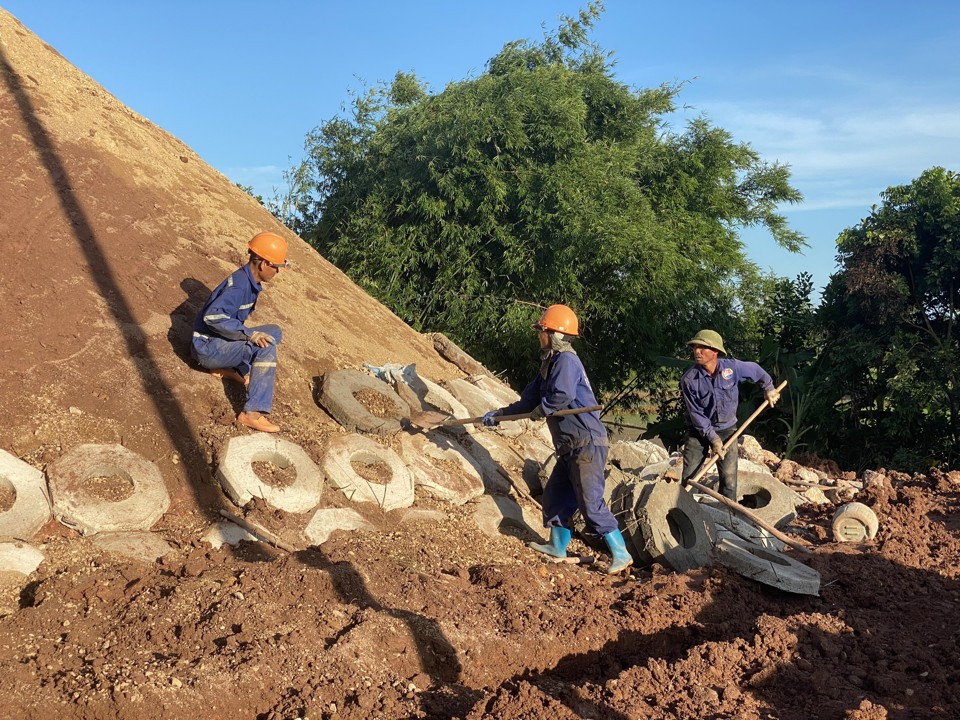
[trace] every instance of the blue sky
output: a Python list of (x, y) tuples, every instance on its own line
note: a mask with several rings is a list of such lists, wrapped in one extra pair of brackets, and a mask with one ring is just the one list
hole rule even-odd
[[(783, 208), (793, 227), (806, 235), (810, 246), (799, 256), (778, 249), (765, 231), (744, 232), (748, 256), (763, 269), (790, 277), (810, 271), (819, 290), (835, 269), (835, 239), (841, 230), (859, 223), (888, 186), (908, 183), (935, 164), (960, 172), (960, 5), (953, 0), (873, 1), (832, 0), (652, 3), (641, 0), (608, 0), (592, 39), (615, 55), (617, 79), (636, 88), (685, 81), (678, 101), (686, 107), (670, 121), (681, 132), (686, 118), (702, 114), (741, 142), (750, 143), (764, 159), (790, 165), (794, 184), (806, 197), (802, 205)], [(121, 3), (114, 0), (0, 0), (3, 8), (132, 109), (178, 137), (232, 181), (251, 186), (268, 198), (283, 186), (282, 172), (300, 159), (306, 133), (340, 112), (352, 92), (393, 77), (398, 70), (413, 72), (437, 92), (448, 83), (478, 75), (507, 41), (542, 38), (543, 27), (556, 28), (559, 15), (576, 15), (586, 0), (357, 0), (353, 3), (298, 0), (207, 0)]]

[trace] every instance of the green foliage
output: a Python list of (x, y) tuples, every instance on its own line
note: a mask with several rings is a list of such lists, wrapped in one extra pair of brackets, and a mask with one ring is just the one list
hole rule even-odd
[(756, 330), (761, 341), (758, 354), (759, 362), (770, 372), (776, 385), (785, 379), (788, 384), (781, 394), (781, 400), (775, 408), (767, 410), (756, 422), (752, 431), (765, 447), (777, 451), (787, 459), (806, 446), (814, 429), (815, 419), (811, 415), (814, 398), (820, 388), (817, 381), (821, 361), (829, 352), (823, 345), (810, 295), (813, 290), (812, 275), (802, 272), (796, 279), (774, 278), (766, 288), (769, 293), (756, 314)]
[[(817, 389), (813, 379), (818, 371), (816, 314), (810, 299), (813, 287), (810, 273), (803, 273), (794, 280), (769, 276), (755, 277), (741, 284), (741, 295), (747, 302), (733, 322), (722, 333), (726, 347), (733, 357), (759, 362), (771, 375), (776, 385), (786, 378), (788, 383), (776, 408), (767, 410), (755, 419), (748, 432), (758, 438), (763, 446), (789, 457), (807, 444), (802, 438), (812, 431), (811, 400)], [(693, 364), (690, 358), (661, 357), (657, 360), (670, 379), (656, 395), (659, 408), (658, 419), (649, 425), (645, 437), (659, 437), (667, 447), (677, 447), (684, 441), (686, 430), (683, 404), (678, 391), (679, 375)], [(743, 423), (765, 399), (761, 389), (749, 382), (740, 386), (741, 403), (738, 409), (738, 423)]]
[(635, 91), (615, 79), (609, 55), (589, 41), (590, 30), (604, 8), (595, 2), (537, 43), (509, 42), (478, 77), (449, 84), (442, 92), (432, 93), (411, 75), (399, 73), (392, 82), (355, 96), (347, 117), (334, 117), (307, 136), (307, 160), (293, 174), (298, 180), (287, 207), (294, 212), (285, 221), (353, 279), (417, 330), (443, 331), (492, 369), (506, 369), (514, 383), (523, 383), (535, 370), (535, 342), (529, 328), (545, 306), (559, 301), (572, 306), (581, 318), (582, 340), (579, 347), (598, 390), (611, 390), (638, 376), (644, 385), (660, 380), (653, 352), (674, 352), (699, 326), (737, 327), (741, 282), (757, 278), (757, 268), (745, 257), (737, 228), (764, 224), (778, 243), (795, 250), (803, 241), (774, 210), (778, 203), (799, 201), (785, 167), (762, 163), (755, 152), (701, 118), (676, 135), (664, 126), (680, 88), (673, 85)]
[(832, 352), (822, 369), (823, 403), (816, 410), (821, 419), (819, 443), (852, 465), (886, 466), (907, 470), (924, 470), (932, 464), (956, 464), (960, 437), (960, 350), (955, 333), (960, 279), (960, 175), (933, 167), (909, 185), (890, 187), (882, 195), (882, 204), (857, 226), (843, 231), (838, 240), (840, 271), (832, 277), (823, 297), (822, 318)]
[(258, 194), (255, 194), (253, 186), (249, 185), (244, 185), (238, 182), (234, 184), (237, 188), (246, 193), (258, 201), (261, 205), (265, 204), (262, 196)]

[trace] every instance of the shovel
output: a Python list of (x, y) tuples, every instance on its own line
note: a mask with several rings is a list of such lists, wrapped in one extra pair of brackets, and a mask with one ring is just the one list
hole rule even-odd
[[(426, 430), (447, 426), (458, 426), (482, 423), (483, 416), (461, 419), (452, 417), (444, 413), (432, 411), (426, 411), (409, 418), (409, 424), (417, 429)], [(601, 405), (595, 405), (586, 407), (565, 409), (553, 413), (550, 417), (570, 415), (603, 410)], [(497, 422), (531, 419), (532, 413), (497, 416)]]

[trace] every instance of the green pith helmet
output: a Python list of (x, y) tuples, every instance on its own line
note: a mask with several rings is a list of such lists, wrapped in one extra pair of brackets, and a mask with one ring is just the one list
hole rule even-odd
[(688, 341), (688, 346), (699, 345), (705, 346), (713, 349), (723, 355), (726, 355), (722, 338), (718, 332), (707, 329), (702, 329), (693, 338)]

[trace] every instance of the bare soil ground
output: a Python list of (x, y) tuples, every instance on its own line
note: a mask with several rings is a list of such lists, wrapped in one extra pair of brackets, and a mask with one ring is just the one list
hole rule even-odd
[[(858, 498), (877, 512), (881, 532), (870, 544), (838, 544), (829, 537), (830, 508), (802, 510), (792, 529), (817, 550), (806, 561), (823, 576), (820, 598), (785, 594), (716, 566), (681, 574), (656, 565), (613, 579), (593, 567), (542, 564), (516, 532), (490, 537), (477, 530), (470, 505), (458, 507), (418, 494), (415, 514), (350, 503), (331, 487), (323, 491), (324, 506), (356, 508), (377, 530), (337, 533), (319, 547), (306, 547), (300, 534), (306, 519), (255, 501), (242, 511), (229, 505), (213, 478), (224, 440), (243, 431), (232, 423), (240, 402), (238, 387), (198, 371), (186, 358), (191, 320), (210, 289), (243, 260), (244, 241), (261, 228), (284, 232), (262, 208), (175, 139), (122, 105), (0, 9), (0, 242), (7, 269), (0, 293), (3, 308), (0, 449), (41, 470), (80, 443), (121, 443), (159, 466), (173, 501), (153, 530), (173, 547), (158, 563), (136, 561), (106, 551), (53, 519), (29, 542), (46, 556), (36, 573), (0, 577), (0, 689), (5, 717), (67, 720), (193, 718), (544, 718), (735, 718), (757, 720), (957, 718), (960, 714), (960, 651), (956, 618), (960, 609), (960, 472), (908, 476), (886, 473)], [(464, 374), (435, 353), (430, 340), (415, 333), (289, 233), (294, 270), (267, 287), (254, 319), (284, 327), (274, 421), (317, 462), (340, 427), (315, 402), (317, 383), (331, 369), (414, 362), (422, 375), (437, 381)], [(214, 549), (199, 539), (224, 507), (260, 524), (299, 550), (287, 552), (261, 542)], [(261, 478), (281, 486), (291, 479), (278, 469), (260, 467)], [(106, 502), (125, 490), (105, 475), (100, 483)]]

